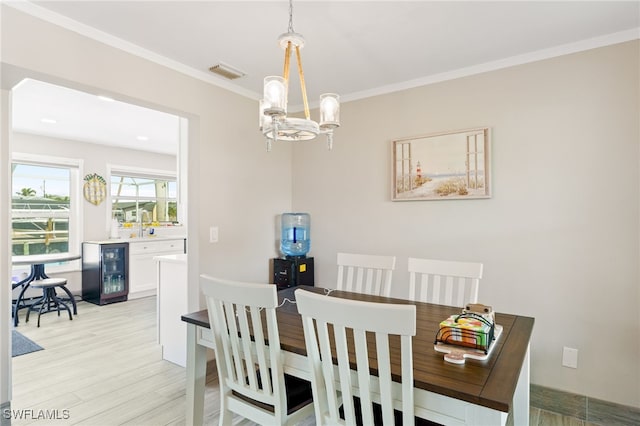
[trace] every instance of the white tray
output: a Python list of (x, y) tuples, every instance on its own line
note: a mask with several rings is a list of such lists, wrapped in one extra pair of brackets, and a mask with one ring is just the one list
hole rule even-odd
[(445, 361), (456, 364), (464, 364), (466, 358), (481, 360), (486, 360), (491, 353), (503, 331), (503, 326), (496, 324), (494, 331), (494, 338), (490, 345), (487, 353), (483, 350), (439, 342), (434, 345), (434, 349), (438, 352), (445, 353), (444, 357)]

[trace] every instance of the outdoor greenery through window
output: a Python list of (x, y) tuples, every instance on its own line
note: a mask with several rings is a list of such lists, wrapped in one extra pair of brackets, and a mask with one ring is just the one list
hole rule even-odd
[(77, 168), (63, 166), (14, 162), (12, 166), (12, 256), (54, 253), (68, 253), (74, 245), (69, 233), (74, 233), (74, 216), (71, 204), (78, 201), (72, 199), (72, 185), (77, 176)]
[(116, 219), (121, 223), (140, 223), (145, 224), (178, 222), (177, 211), (177, 186), (175, 177), (136, 176), (112, 173), (111, 180), (112, 218)]

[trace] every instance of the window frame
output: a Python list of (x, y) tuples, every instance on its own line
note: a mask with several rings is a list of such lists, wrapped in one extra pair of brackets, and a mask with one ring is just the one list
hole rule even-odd
[(177, 171), (172, 171), (160, 169), (143, 168), (113, 164), (107, 164), (108, 195), (107, 208), (106, 214), (107, 232), (112, 222), (113, 206), (113, 195), (111, 190), (112, 186), (111, 182), (113, 175), (124, 175), (130, 177), (135, 177), (149, 179), (164, 179), (176, 181), (176, 195), (175, 199), (177, 210), (177, 222), (183, 223), (180, 201), (180, 184), (179, 186)]
[[(69, 169), (70, 186), (69, 191), (69, 222), (68, 229), (69, 233), (68, 244), (68, 253), (72, 255), (79, 255), (81, 251), (81, 243), (83, 239), (84, 229), (83, 225), (82, 204), (83, 197), (82, 194), (82, 180), (84, 161), (83, 159), (65, 157), (47, 156), (35, 154), (18, 152), (13, 152), (11, 158), (11, 167), (14, 163), (44, 167), (65, 168)], [(48, 271), (53, 272), (59, 272), (79, 269), (79, 261), (71, 261), (58, 264), (51, 264), (47, 266)], [(9, 197), (13, 197), (13, 166), (11, 172), (11, 193)], [(13, 272), (21, 272), (23, 267), (15, 267)], [(13, 210), (11, 207), (11, 223), (13, 227)], [(12, 205), (12, 198), (10, 198), (10, 205)], [(26, 255), (18, 255), (18, 257)]]

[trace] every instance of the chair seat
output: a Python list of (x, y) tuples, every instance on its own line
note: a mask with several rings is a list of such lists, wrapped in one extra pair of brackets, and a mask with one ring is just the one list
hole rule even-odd
[[(356, 397), (353, 397), (354, 403), (354, 408), (357, 426), (369, 426), (364, 424), (362, 417), (362, 412), (360, 402), (360, 398)], [(382, 407), (378, 404), (374, 402), (373, 407), (374, 425), (377, 426), (383, 425), (382, 416)], [(424, 419), (419, 417), (415, 417), (415, 426), (441, 426), (441, 424)], [(402, 412), (398, 410), (394, 410), (394, 414), (395, 426), (399, 426), (403, 425)], [(344, 419), (344, 409), (342, 405), (339, 412), (341, 419)]]
[(289, 414), (309, 404), (313, 403), (312, 389), (309, 381), (293, 376), (285, 374), (285, 385), (287, 393), (287, 405)]
[(67, 279), (63, 278), (45, 278), (47, 279), (35, 280), (30, 283), (31, 288), (32, 287), (39, 288), (43, 288), (59, 286), (68, 284), (67, 283)]
[[(25, 320), (28, 323), (31, 311), (38, 311), (37, 327), (40, 327), (40, 318), (43, 313), (53, 312), (57, 312), (59, 317), (62, 309), (66, 310), (71, 321), (73, 318), (71, 310), (66, 304), (64, 299), (59, 298), (56, 293), (57, 287), (65, 291), (69, 296), (73, 306), (74, 314), (77, 313), (75, 301), (66, 286), (68, 280), (64, 278), (46, 278), (39, 280), (35, 280), (30, 283), (30, 287), (43, 289), (43, 293), (42, 297), (27, 307), (27, 314)], [(17, 310), (14, 314), (17, 315)]]
[[(309, 381), (285, 374), (284, 374), (287, 402), (287, 414), (290, 414), (309, 404), (313, 403), (311, 383)], [(232, 391), (233, 395), (247, 402), (249, 402), (271, 412), (274, 412), (274, 407), (270, 405), (257, 401), (239, 393)], [(258, 372), (258, 381), (260, 376)]]

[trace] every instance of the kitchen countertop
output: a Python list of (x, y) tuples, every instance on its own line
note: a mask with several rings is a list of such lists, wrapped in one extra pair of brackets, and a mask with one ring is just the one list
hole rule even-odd
[(187, 255), (185, 254), (172, 254), (170, 255), (165, 255), (155, 256), (153, 259), (157, 261), (161, 261), (173, 263), (186, 263), (187, 259)]
[(153, 237), (130, 238), (126, 238), (110, 239), (102, 240), (84, 241), (88, 243), (103, 244), (128, 243), (143, 243), (157, 241), (179, 240), (187, 238), (184, 236), (157, 236)]

